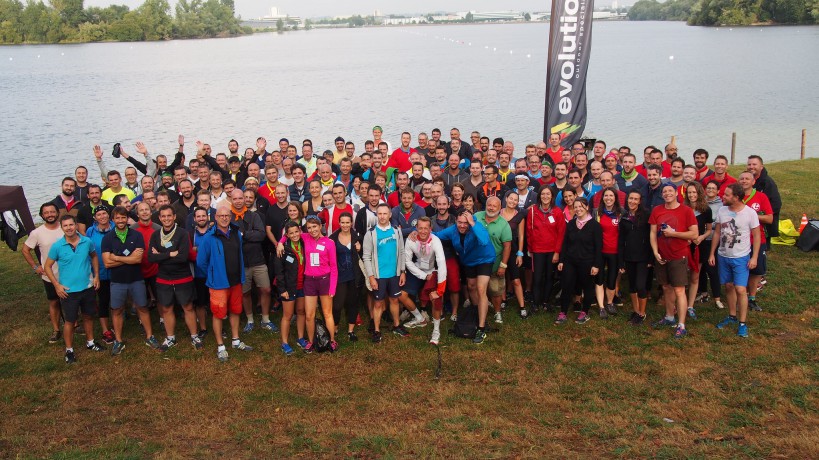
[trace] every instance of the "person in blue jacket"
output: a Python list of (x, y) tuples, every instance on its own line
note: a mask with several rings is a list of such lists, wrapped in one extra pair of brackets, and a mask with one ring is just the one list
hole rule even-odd
[(442, 242), (447, 241), (451, 242), (463, 265), (469, 294), (472, 303), (478, 306), (479, 318), (478, 330), (472, 343), (479, 344), (486, 339), (485, 324), (488, 312), (489, 300), (487, 296), (487, 290), (496, 254), (487, 230), (481, 223), (476, 221), (470, 213), (462, 212), (457, 218), (455, 226), (451, 226), (435, 234)]
[(228, 354), (222, 338), (222, 322), (229, 314), (232, 336), (232, 349), (251, 352), (252, 348), (239, 339), (239, 326), (240, 316), (243, 312), (242, 286), (245, 280), (242, 247), (242, 237), (238, 227), (232, 224), (233, 215), (229, 204), (223, 203), (216, 211), (216, 223), (201, 240), (197, 249), (197, 268), (206, 274), (206, 284), (209, 289), (211, 310), (213, 317), (213, 330), (217, 345), (217, 358), (223, 362), (228, 361)]

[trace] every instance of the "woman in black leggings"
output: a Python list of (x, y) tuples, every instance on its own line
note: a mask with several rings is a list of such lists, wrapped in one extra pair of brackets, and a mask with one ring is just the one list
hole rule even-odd
[(595, 297), (594, 278), (599, 272), (602, 265), (602, 232), (600, 224), (589, 215), (589, 203), (584, 197), (578, 197), (574, 203), (575, 216), (567, 225), (559, 259), (558, 269), (562, 274), (562, 286), (561, 311), (555, 323), (559, 325), (567, 322), (567, 314), (572, 302), (575, 286), (581, 286), (583, 293), (583, 306), (575, 322), (579, 324), (584, 324), (589, 320), (588, 311)]
[(352, 229), (353, 222), (351, 213), (343, 212), (339, 218), (339, 229), (333, 233), (329, 238), (335, 242), (336, 258), (338, 265), (338, 280), (336, 294), (333, 298), (333, 317), (337, 319), (336, 327), (340, 321), (342, 308), (346, 309), (346, 317), (348, 325), (348, 340), (354, 342), (358, 340), (354, 330), (358, 313), (356, 299), (358, 292), (355, 286), (356, 278), (356, 273), (359, 269), (359, 260), (360, 240), (357, 234)]
[(607, 319), (610, 314), (617, 315), (617, 310), (613, 303), (614, 296), (616, 292), (618, 271), (617, 258), (618, 250), (619, 228), (618, 224), (621, 217), (622, 211), (618, 198), (617, 190), (611, 186), (603, 189), (599, 206), (595, 211), (596, 220), (600, 223), (603, 237), (602, 254), (603, 265), (595, 280), (595, 291), (601, 319)]
[(618, 262), (619, 272), (627, 274), (631, 300), (633, 311), (629, 319), (630, 324), (637, 326), (643, 323), (646, 317), (646, 304), (650, 286), (649, 269), (653, 256), (649, 238), (650, 226), (648, 222), (649, 214), (643, 207), (643, 198), (640, 192), (636, 190), (632, 190), (627, 197), (626, 209), (622, 211), (619, 228)]

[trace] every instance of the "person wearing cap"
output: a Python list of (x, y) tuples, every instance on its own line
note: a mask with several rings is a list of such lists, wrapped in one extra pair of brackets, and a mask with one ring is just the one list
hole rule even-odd
[(541, 162), (540, 166), (540, 170), (541, 176), (537, 181), (538, 186), (550, 185), (555, 182), (555, 178), (552, 174), (554, 167), (550, 158), (546, 155)]
[[(375, 125), (372, 130), (373, 138), (372, 142), (374, 147), (377, 148), (381, 142), (387, 143), (387, 152), (392, 151), (390, 143), (383, 140), (382, 138), (383, 130), (380, 125)], [(387, 161), (386, 154), (384, 160)]]
[(611, 171), (615, 175), (619, 173), (622, 168), (619, 164), (620, 158), (618, 149), (613, 149), (604, 156), (603, 165), (604, 163), (604, 170)]
[(518, 196), (519, 200), (518, 209), (524, 210), (537, 202), (537, 194), (535, 193), (530, 185), (531, 181), (530, 177), (526, 174), (518, 174), (514, 176), (514, 186), (513, 190)]
[(104, 264), (102, 256), (102, 240), (112, 229), (110, 218), (111, 206), (100, 202), (94, 209), (94, 224), (88, 227), (85, 234), (94, 244), (99, 264), (100, 287), (97, 291), (97, 297), (98, 315), (101, 327), (103, 332), (102, 336), (104, 341), (109, 344), (113, 343), (115, 338), (114, 332), (109, 323), (110, 313), (110, 291), (111, 283), (109, 270)]
[[(655, 260), (654, 267), (657, 280), (662, 287), (666, 310), (665, 317), (654, 323), (654, 327), (672, 326), (676, 325), (675, 338), (684, 338), (687, 334), (685, 323), (688, 305), (686, 292), (689, 276), (688, 260), (691, 256), (689, 242), (698, 236), (698, 224), (693, 210), (677, 201), (677, 187), (670, 183), (661, 184), (661, 194), (665, 204), (654, 207), (649, 218), (650, 230), (650, 244), (654, 253)], [(677, 320), (673, 317), (676, 309)]]
[(242, 167), (242, 162), (239, 156), (233, 155), (228, 158), (228, 166), (229, 178), (238, 184), (242, 184), (247, 176), (246, 170)]

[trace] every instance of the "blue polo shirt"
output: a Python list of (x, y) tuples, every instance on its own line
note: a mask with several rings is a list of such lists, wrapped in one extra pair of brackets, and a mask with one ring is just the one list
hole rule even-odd
[(56, 262), (59, 267), (59, 283), (66, 287), (67, 293), (78, 293), (93, 286), (93, 273), (91, 263), (91, 257), (95, 257), (95, 247), (92, 241), (85, 236), (79, 234), (79, 241), (76, 248), (69, 244), (63, 236), (53, 244), (49, 250), (48, 257)]

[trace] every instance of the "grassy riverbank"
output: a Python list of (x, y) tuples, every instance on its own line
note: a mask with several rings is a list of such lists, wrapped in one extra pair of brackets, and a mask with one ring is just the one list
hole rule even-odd
[[(699, 320), (688, 322), (690, 336), (681, 342), (671, 339), (672, 331), (629, 327), (623, 314), (604, 322), (596, 318), (586, 325), (553, 326), (553, 315), (538, 314), (524, 323), (509, 311), (505, 324), (481, 346), (446, 336), (442, 344), (442, 376), (436, 380), (437, 351), (426, 343), (429, 327), (404, 340), (388, 335), (379, 347), (364, 340), (352, 345), (343, 338), (337, 355), (281, 355), (277, 336), (255, 331), (244, 338), (258, 350), (244, 356), (233, 352), (227, 365), (216, 362), (212, 337), (207, 339), (205, 353), (196, 353), (186, 342), (162, 356), (141, 345), (134, 321), (127, 324), (128, 347), (121, 358), (79, 350), (77, 364), (69, 367), (62, 362), (62, 346), (45, 343), (50, 331), (41, 283), (30, 274), (20, 254), (0, 250), (0, 272), (5, 282), (0, 285), (0, 345), (5, 352), (0, 364), (0, 452), (9, 457), (93, 458), (284, 457), (505, 457), (815, 458), (819, 457), (819, 314), (819, 253), (805, 254), (791, 247), (776, 247), (769, 260), (769, 282), (758, 298), (765, 311), (750, 315), (751, 338), (741, 340), (731, 331), (717, 331), (713, 325), (726, 314), (711, 305), (698, 306)], [(819, 159), (768, 165), (785, 199), (782, 216), (798, 222), (802, 212), (819, 217)], [(648, 316), (656, 318), (661, 309), (651, 304)]]

